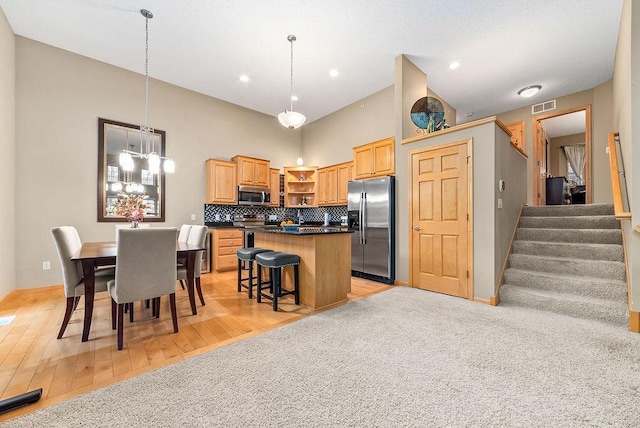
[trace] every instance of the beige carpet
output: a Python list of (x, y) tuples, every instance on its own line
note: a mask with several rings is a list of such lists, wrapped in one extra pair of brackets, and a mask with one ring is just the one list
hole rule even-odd
[(500, 426), (636, 426), (640, 421), (640, 336), (609, 324), (521, 308), (495, 307), (405, 287), (396, 288), (313, 316), (269, 332), (96, 391), (8, 422), (8, 427), (71, 427), (75, 426), (124, 427), (351, 427)]

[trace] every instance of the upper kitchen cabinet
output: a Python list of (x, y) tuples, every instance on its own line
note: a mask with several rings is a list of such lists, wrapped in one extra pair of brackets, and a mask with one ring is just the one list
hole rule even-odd
[(524, 139), (525, 121), (517, 122), (508, 124), (504, 124), (511, 133), (511, 143), (522, 152), (525, 153), (525, 137)]
[(270, 206), (275, 207), (280, 207), (280, 176), (279, 169), (275, 168), (270, 168)]
[(270, 161), (266, 160), (236, 155), (231, 160), (237, 164), (237, 169), (238, 185), (243, 185), (263, 187), (270, 187)]
[(364, 179), (378, 176), (395, 175), (395, 150), (394, 137), (385, 139), (359, 146), (353, 148), (354, 158), (354, 179)]
[(285, 207), (300, 208), (312, 207), (317, 206), (316, 192), (317, 188), (317, 169), (314, 167), (301, 167), (284, 167)]
[(211, 204), (237, 204), (237, 167), (236, 163), (228, 161), (213, 159), (206, 160), (206, 191), (205, 202)]
[(347, 201), (348, 181), (352, 179), (352, 168), (353, 162), (347, 162), (318, 169), (317, 173), (318, 189), (317, 187), (318, 202), (318, 206), (346, 205)]

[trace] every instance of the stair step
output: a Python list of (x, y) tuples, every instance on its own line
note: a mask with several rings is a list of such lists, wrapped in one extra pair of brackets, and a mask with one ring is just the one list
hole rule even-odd
[(613, 261), (606, 261), (586, 260), (574, 258), (561, 258), (540, 256), (524, 254), (511, 254), (509, 258), (509, 267), (519, 269), (568, 275), (587, 276), (625, 281), (625, 267), (623, 262)]
[(526, 287), (505, 283), (499, 291), (501, 305), (523, 307), (556, 313), (583, 319), (595, 319), (615, 325), (626, 325), (628, 321), (628, 307), (626, 303), (588, 297), (574, 296), (552, 291), (530, 289)]
[(622, 235), (620, 229), (570, 229), (532, 228), (518, 228), (517, 233), (517, 240), (535, 241), (558, 242), (589, 243), (612, 244), (622, 244)]
[(564, 294), (580, 296), (588, 296), (596, 298), (620, 302), (626, 302), (627, 294), (626, 284), (625, 281), (581, 276), (556, 274), (512, 268), (507, 268), (504, 274), (504, 282), (526, 288), (550, 291), (555, 291)]
[(623, 245), (613, 244), (600, 244), (556, 242), (547, 242), (518, 240), (513, 242), (513, 254), (525, 254), (552, 257), (575, 258), (593, 260), (600, 260), (624, 262)]
[(522, 216), (533, 216), (585, 216), (614, 215), (614, 209), (612, 204), (590, 204), (586, 205), (561, 205), (539, 206), (528, 206), (524, 207)]
[(600, 215), (596, 216), (542, 216), (522, 217), (520, 221), (520, 227), (525, 228), (541, 228), (564, 229), (620, 229), (620, 221), (616, 219), (614, 215)]

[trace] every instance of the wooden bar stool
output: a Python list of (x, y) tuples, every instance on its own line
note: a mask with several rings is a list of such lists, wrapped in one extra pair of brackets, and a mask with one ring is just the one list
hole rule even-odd
[[(257, 283), (257, 302), (260, 303), (262, 297), (272, 300), (274, 312), (278, 310), (278, 298), (288, 295), (293, 294), (295, 298), (295, 304), (299, 305), (299, 271), (300, 257), (297, 255), (275, 251), (273, 252), (255, 254), (255, 261), (258, 266)], [(294, 271), (294, 290), (286, 290), (282, 288), (282, 268), (293, 265)], [(270, 274), (270, 281), (262, 282), (262, 271), (261, 267), (269, 268)], [(268, 289), (271, 291), (271, 295), (262, 292)]]
[[(253, 294), (252, 292), (254, 285), (253, 280), (259, 278), (253, 275), (253, 269), (255, 257), (256, 255), (262, 253), (271, 252), (273, 250), (256, 247), (250, 247), (246, 248), (241, 248), (237, 250), (238, 265), (237, 292), (241, 292), (243, 287), (247, 289), (249, 298), (253, 298)], [(242, 276), (242, 262), (248, 262), (248, 277), (244, 278)]]

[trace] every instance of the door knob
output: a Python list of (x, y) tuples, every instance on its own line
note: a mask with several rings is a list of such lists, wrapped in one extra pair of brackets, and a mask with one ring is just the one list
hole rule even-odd
[(420, 230), (420, 226), (416, 225), (415, 227), (414, 225), (414, 229), (417, 231)]

